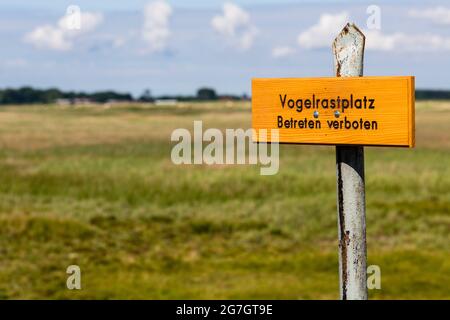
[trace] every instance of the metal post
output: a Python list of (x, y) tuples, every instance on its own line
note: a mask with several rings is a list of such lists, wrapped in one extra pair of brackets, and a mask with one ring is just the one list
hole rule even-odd
[[(367, 300), (366, 239), (365, 208), (364, 156), (364, 150), (362, 146), (336, 146), (337, 192), (338, 225), (339, 237), (339, 262), (340, 284), (340, 296), (342, 300)], [(336, 77), (355, 77), (363, 75), (363, 63), (365, 36), (354, 24), (347, 24), (334, 41), (333, 46), (335, 73)]]

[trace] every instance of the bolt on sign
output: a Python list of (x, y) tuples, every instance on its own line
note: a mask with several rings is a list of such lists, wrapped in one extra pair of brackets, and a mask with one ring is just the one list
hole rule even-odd
[(279, 143), (384, 146), (415, 147), (415, 121), (414, 116), (415, 94), (414, 76), (396, 76), (394, 77), (301, 78), (271, 79), (252, 79), (252, 126), (255, 131), (254, 141), (259, 142), (270, 142), (270, 137), (262, 141), (259, 129), (279, 129)]

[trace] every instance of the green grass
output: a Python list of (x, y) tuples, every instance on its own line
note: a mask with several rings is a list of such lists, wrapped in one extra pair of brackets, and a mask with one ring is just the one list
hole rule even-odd
[[(258, 166), (174, 166), (170, 159), (172, 130), (181, 127), (192, 129), (194, 120), (204, 120), (204, 127), (247, 128), (251, 125), (249, 105), (192, 104), (176, 108), (154, 108), (150, 106), (63, 108), (53, 106), (5, 107), (0, 110), (0, 298), (9, 299), (37, 298), (147, 299), (246, 298), (338, 299), (337, 236), (334, 148), (285, 145), (280, 150), (280, 172), (274, 176), (260, 176)], [(448, 103), (420, 103), (417, 107), (417, 145), (416, 149), (366, 148), (366, 184), (368, 263), (381, 266), (382, 289), (368, 292), (372, 299), (450, 299), (450, 129), (450, 109)], [(70, 291), (65, 288), (66, 268), (72, 264), (80, 265), (82, 272), (82, 291)]]

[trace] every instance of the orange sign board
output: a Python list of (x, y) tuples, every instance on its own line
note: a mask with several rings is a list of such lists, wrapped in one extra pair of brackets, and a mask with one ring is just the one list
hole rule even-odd
[(255, 130), (254, 141), (259, 142), (270, 142), (271, 135), (259, 135), (259, 130), (264, 129), (268, 130), (279, 129), (279, 143), (319, 144), (336, 145), (361, 145), (414, 147), (415, 141), (415, 120), (414, 116), (415, 96), (414, 76), (396, 76), (394, 77), (301, 78), (271, 79), (252, 79), (252, 126)]

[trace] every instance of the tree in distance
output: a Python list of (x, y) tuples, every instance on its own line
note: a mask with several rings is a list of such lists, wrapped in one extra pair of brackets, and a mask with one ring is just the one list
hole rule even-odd
[(197, 99), (200, 100), (204, 101), (213, 100), (217, 100), (218, 97), (216, 91), (214, 90), (215, 89), (203, 87), (205, 88), (200, 88), (197, 92)]

